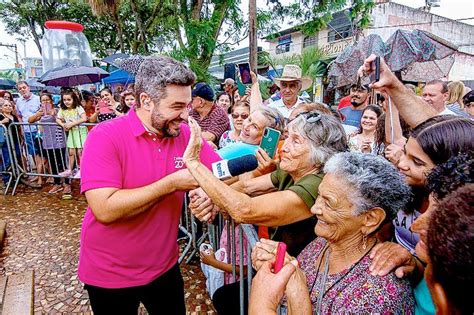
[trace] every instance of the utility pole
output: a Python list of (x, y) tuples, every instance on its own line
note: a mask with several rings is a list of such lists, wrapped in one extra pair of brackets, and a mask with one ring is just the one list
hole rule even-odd
[(257, 74), (257, 43), (256, 22), (256, 17), (257, 19), (256, 12), (257, 12), (256, 7), (256, 0), (249, 0), (249, 58), (250, 68), (253, 72)]
[(0, 42), (0, 46), (1, 46), (14, 49), (15, 56), (15, 60), (16, 64), (15, 66), (16, 68), (19, 63), (18, 54), (17, 45), (15, 44), (4, 44)]

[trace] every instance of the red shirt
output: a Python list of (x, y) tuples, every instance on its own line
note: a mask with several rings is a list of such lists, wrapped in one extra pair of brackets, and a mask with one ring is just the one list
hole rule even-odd
[(200, 114), (192, 109), (189, 114), (195, 119), (202, 129), (202, 131), (206, 131), (212, 133), (216, 138), (214, 142), (218, 143), (221, 137), (224, 132), (230, 129), (230, 124), (228, 116), (226, 111), (221, 107), (213, 103), (211, 110), (205, 117), (201, 119)]

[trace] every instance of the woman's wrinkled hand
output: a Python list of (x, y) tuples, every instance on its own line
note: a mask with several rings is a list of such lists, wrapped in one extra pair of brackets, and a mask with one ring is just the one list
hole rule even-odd
[(271, 270), (272, 266), (270, 262), (263, 263), (262, 266), (256, 275), (252, 282), (252, 286), (249, 307), (249, 315), (271, 314), (276, 311), (285, 291), (286, 284), (297, 268), (296, 267), (297, 264), (295, 260), (294, 262), (287, 264), (275, 275)]
[[(271, 261), (272, 265), (275, 263), (278, 242), (271, 240), (262, 238), (259, 243), (258, 241), (254, 247), (253, 247), (251, 256), (252, 260), (252, 265), (254, 269), (259, 270), (262, 265), (267, 261)], [(284, 265), (295, 259), (287, 254), (286, 252), (285, 256)]]
[(183, 155), (183, 160), (189, 169), (189, 164), (193, 162), (199, 162), (199, 156), (202, 148), (201, 129), (197, 122), (191, 117), (189, 116), (188, 121), (191, 133), (190, 134), (190, 138), (186, 149)]
[(256, 157), (258, 162), (257, 172), (261, 175), (267, 174), (273, 172), (276, 168), (276, 163), (263, 149), (259, 148), (256, 153)]
[(402, 278), (411, 274), (417, 266), (416, 261), (412, 254), (402, 246), (398, 244), (390, 242), (383, 242), (385, 243), (378, 244), (373, 248), (370, 254), (372, 261), (369, 271), (375, 276), (384, 276), (394, 270), (395, 274), (398, 278)]

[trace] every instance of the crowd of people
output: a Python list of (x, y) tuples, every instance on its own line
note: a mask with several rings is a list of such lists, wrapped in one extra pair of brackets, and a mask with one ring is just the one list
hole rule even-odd
[[(101, 89), (99, 97), (89, 92), (63, 88), (59, 107), (55, 107), (49, 94), (32, 95), (25, 81), (17, 85), (22, 97), (15, 104), (9, 92), (4, 94), (0, 123), (24, 122), (12, 136), (17, 162), (27, 164), (29, 154), (39, 174), (46, 168), (54, 177), (50, 193), (63, 192), (67, 199), (71, 192), (70, 180), (78, 178), (89, 205), (82, 225), (79, 276), (88, 292), (94, 313), (136, 313), (140, 301), (150, 313), (184, 314), (184, 288), (178, 264), (177, 228), (185, 191), (189, 191), (189, 207), (197, 219), (212, 225), (220, 215), (232, 218), (236, 224), (253, 224), (261, 238), (250, 253), (239, 251), (239, 244), (231, 245), (244, 257), (251, 254), (252, 266), (244, 266), (244, 278), (250, 268), (258, 271), (253, 281), (248, 304), (240, 305), (238, 279), (226, 276), (223, 285), (211, 295), (218, 314), (238, 314), (241, 306), (251, 314), (276, 314), (278, 308), (286, 308), (288, 314), (339, 313), (473, 313), (474, 305), (469, 296), (474, 278), (473, 182), (474, 140), (474, 93), (460, 82), (428, 80), (419, 97), (412, 86), (402, 84), (381, 60), (380, 80), (367, 85), (354, 84), (336, 109), (321, 103), (308, 103), (298, 95), (312, 84), (297, 65), (286, 65), (280, 77), (275, 79), (271, 100), (263, 100), (256, 74), (251, 73), (252, 83), (241, 96), (234, 79), (227, 78), (217, 96), (211, 86), (203, 82), (195, 83), (196, 77), (184, 64), (167, 57), (144, 57), (139, 66), (135, 84), (117, 96), (108, 88)], [(259, 164), (255, 170), (224, 180), (218, 179), (210, 169), (213, 162), (238, 158), (247, 155), (254, 155)], [(201, 262), (230, 274), (232, 262), (217, 259), (213, 250), (200, 252)], [(271, 156), (259, 146), (270, 127), (280, 135), (275, 154)], [(278, 241), (287, 245), (284, 267), (279, 273), (273, 272)], [(361, 67), (359, 76), (369, 76), (374, 67), (372, 55)], [(13, 157), (3, 154), (3, 165), (8, 168)], [(227, 235), (223, 233), (220, 246), (227, 249)], [(33, 179), (44, 185), (42, 176)]]

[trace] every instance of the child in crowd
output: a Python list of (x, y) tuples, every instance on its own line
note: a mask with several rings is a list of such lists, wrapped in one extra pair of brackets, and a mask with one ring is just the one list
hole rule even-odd
[[(87, 134), (87, 128), (79, 125), (87, 121), (86, 113), (82, 107), (76, 94), (71, 90), (67, 90), (61, 94), (60, 109), (57, 115), (56, 122), (68, 133), (67, 144), (69, 159), (69, 169), (59, 174), (61, 177), (69, 177), (74, 175), (75, 178), (80, 178), (80, 173), (79, 169), (82, 150)], [(77, 173), (73, 174), (74, 164), (76, 163), (78, 168)]]
[[(97, 122), (98, 110), (98, 108), (96, 108), (96, 104), (94, 94), (88, 91), (82, 91), (82, 97), (81, 104), (86, 114), (87, 122), (92, 123), (93, 123)], [(93, 127), (94, 126), (87, 126), (88, 130), (90, 131)]]
[[(40, 97), (41, 105), (41, 110), (43, 111), (43, 115), (40, 120), (42, 131), (42, 140), (43, 148), (45, 151), (45, 157), (47, 158), (52, 175), (57, 175), (66, 170), (66, 145), (65, 134), (61, 127), (44, 123), (56, 123), (57, 109), (54, 108), (52, 95), (48, 93), (42, 93)], [(50, 194), (54, 194), (64, 190), (62, 199), (70, 199), (72, 198), (71, 194), (70, 179), (66, 178), (64, 181), (64, 185), (61, 185), (61, 179), (58, 177), (53, 177), (53, 187), (47, 192)]]
[(135, 104), (135, 97), (133, 92), (131, 91), (126, 91), (122, 93), (121, 92), (120, 104), (117, 108), (118, 111), (124, 114), (128, 113), (128, 112)]

